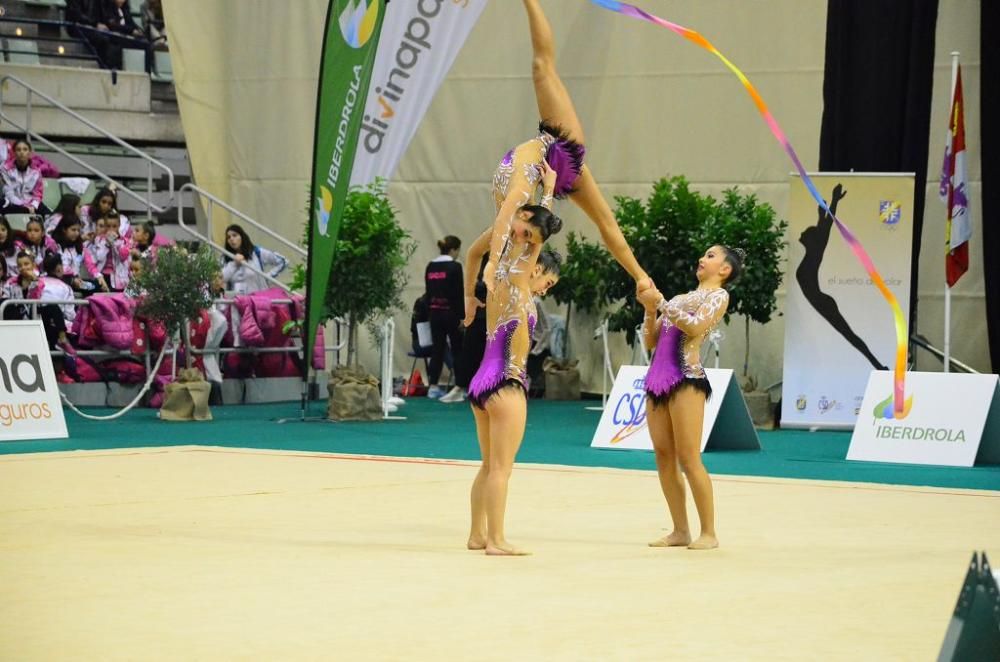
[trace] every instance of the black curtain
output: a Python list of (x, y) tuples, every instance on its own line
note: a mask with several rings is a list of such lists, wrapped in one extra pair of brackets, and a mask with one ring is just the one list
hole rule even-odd
[[(996, 39), (996, 30), (1000, 29), (1000, 5), (994, 0), (981, 0), (981, 126), (982, 218), (982, 243), (989, 346), (993, 373), (1000, 371), (1000, 258), (1000, 228), (995, 217), (1000, 206), (1000, 128), (997, 123), (1000, 116), (1000, 91), (996, 82), (1000, 73), (1000, 47)], [(976, 237), (971, 247), (975, 250)]]
[(821, 130), (819, 167), (821, 171), (916, 172), (912, 258), (910, 329), (915, 329), (917, 282), (927, 171), (936, 23), (939, 0), (904, 2), (897, 0), (829, 0), (828, 7), (824, 88), (824, 107)]

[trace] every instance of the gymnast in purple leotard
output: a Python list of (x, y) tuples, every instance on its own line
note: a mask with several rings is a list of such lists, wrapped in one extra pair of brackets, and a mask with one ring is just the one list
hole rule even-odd
[[(639, 299), (646, 311), (643, 324), (643, 334), (646, 348), (655, 350), (645, 380), (648, 426), (654, 448), (659, 480), (675, 527), (670, 534), (649, 544), (654, 547), (686, 546), (690, 549), (710, 549), (718, 546), (714, 523), (714, 505), (711, 481), (701, 461), (701, 441), (705, 402), (712, 392), (699, 355), (701, 344), (726, 313), (730, 296), (724, 287), (738, 276), (743, 264), (743, 251), (716, 245), (708, 249), (697, 264), (698, 289), (666, 300), (654, 286), (640, 291)], [(687, 517), (684, 482), (681, 469), (691, 486), (701, 525), (701, 536), (692, 542)]]

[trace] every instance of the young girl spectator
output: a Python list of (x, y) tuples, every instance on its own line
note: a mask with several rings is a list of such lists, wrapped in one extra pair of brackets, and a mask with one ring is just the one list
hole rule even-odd
[(287, 260), (278, 253), (256, 246), (241, 226), (234, 224), (226, 228), (226, 249), (234, 254), (235, 258), (225, 257), (222, 275), (228, 289), (238, 295), (244, 295), (270, 288), (271, 284), (259, 274), (266, 273), (272, 278), (276, 278), (287, 266)]
[(173, 242), (166, 238), (158, 237), (154, 224), (149, 221), (144, 221), (133, 228), (132, 235), (132, 243), (131, 254), (133, 258), (155, 257), (156, 251), (160, 246), (171, 245)]
[(59, 224), (63, 218), (72, 218), (81, 221), (81, 215), (80, 197), (71, 193), (63, 194), (54, 212), (45, 219), (45, 232), (51, 235)]
[(17, 251), (24, 251), (30, 255), (34, 263), (36, 272), (42, 273), (44, 256), (49, 253), (58, 253), (59, 247), (53, 239), (45, 233), (41, 216), (34, 216), (28, 222), (22, 239), (16, 242)]
[(8, 221), (4, 216), (0, 215), (0, 261), (4, 262), (5, 275), (1, 282), (5, 283), (9, 277), (17, 271), (17, 250), (15, 235)]
[[(16, 271), (5, 280), (5, 298), (12, 299), (26, 299), (37, 298), (36, 294), (39, 278), (33, 256), (26, 252), (22, 251), (17, 254)], [(25, 305), (19, 305), (14, 308), (8, 307), (3, 319), (11, 320), (30, 319), (30, 308)]]
[[(84, 260), (84, 249), (79, 219), (64, 216), (51, 236), (58, 246), (57, 253), (60, 259), (62, 267), (62, 279), (75, 290), (82, 291), (94, 290), (94, 283), (84, 281), (81, 273)], [(48, 277), (54, 275), (46, 269), (45, 273)]]
[(112, 216), (118, 221), (117, 233), (121, 238), (131, 239), (132, 229), (128, 218), (117, 211), (117, 199), (115, 191), (109, 188), (101, 188), (96, 193), (91, 203), (80, 210), (80, 217), (83, 230), (85, 235), (94, 233), (97, 219)]
[(98, 281), (98, 285), (105, 291), (123, 291), (128, 284), (130, 273), (129, 263), (131, 249), (130, 242), (118, 235), (118, 220), (112, 213), (106, 218), (97, 219), (94, 238), (84, 244), (84, 262), (91, 277)]
[(26, 140), (17, 140), (14, 145), (14, 160), (0, 169), (0, 177), (2, 177), (4, 200), (0, 213), (25, 213), (30, 214), (39, 213), (46, 214), (51, 211), (42, 203), (44, 182), (42, 174), (39, 170), (31, 165), (32, 153), (31, 145)]

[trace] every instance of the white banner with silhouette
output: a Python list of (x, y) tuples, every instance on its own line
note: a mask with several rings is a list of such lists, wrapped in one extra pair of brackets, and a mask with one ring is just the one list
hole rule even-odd
[(0, 321), (0, 442), (23, 440), (64, 438), (68, 436), (58, 387), (43, 326), (41, 321)]
[[(870, 371), (891, 368), (895, 356), (896, 338), (891, 309), (829, 218), (822, 214), (797, 175), (790, 180), (788, 254), (785, 282), (787, 290), (786, 300), (781, 425), (794, 428), (853, 428), (859, 415)], [(837, 216), (849, 227), (872, 258), (876, 267), (908, 316), (910, 304), (911, 251), (913, 222), (914, 176), (908, 173), (809, 173)]]

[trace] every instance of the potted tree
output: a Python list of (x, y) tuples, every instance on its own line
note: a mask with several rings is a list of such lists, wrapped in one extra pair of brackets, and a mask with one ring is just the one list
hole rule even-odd
[[(373, 388), (377, 402), (377, 380), (360, 370), (357, 347), (360, 326), (367, 325), (374, 335), (378, 320), (404, 306), (400, 296), (408, 281), (406, 270), (416, 247), (408, 231), (400, 226), (394, 209), (385, 191), (386, 182), (380, 179), (367, 186), (353, 188), (347, 196), (330, 273), (323, 319), (339, 317), (348, 321), (348, 346), (346, 367), (334, 368), (329, 386), (331, 393), (331, 411), (337, 409), (336, 419), (381, 417), (381, 409), (356, 417), (350, 412), (356, 409), (372, 410), (370, 393)], [(364, 391), (363, 395), (353, 395), (348, 398), (357, 405), (333, 401), (337, 385), (343, 385), (339, 392)], [(300, 289), (305, 283), (305, 268), (299, 264), (291, 287)], [(358, 385), (356, 390), (346, 385)]]
[[(617, 197), (616, 215), (624, 235), (639, 261), (663, 293), (685, 292), (696, 285), (693, 266), (708, 246), (717, 243), (746, 250), (748, 256), (743, 277), (732, 286), (726, 323), (733, 314), (744, 315), (747, 344), (741, 380), (755, 423), (766, 426), (773, 423), (773, 413), (767, 394), (756, 390), (756, 380), (750, 375), (749, 358), (750, 322), (767, 323), (777, 309), (775, 293), (782, 280), (780, 265), (787, 223), (777, 218), (773, 207), (759, 202), (753, 194), (741, 195), (735, 188), (725, 191), (721, 202), (691, 190), (684, 176), (675, 176), (655, 183), (648, 201), (622, 196)], [(578, 251), (589, 256), (594, 265), (590, 270), (604, 281), (600, 284), (604, 304), (619, 306), (610, 317), (609, 330), (625, 332), (630, 344), (634, 339), (636, 327), (641, 323), (643, 312), (634, 295), (634, 283), (627, 273), (616, 266), (608, 252), (598, 244), (588, 244)]]
[[(190, 321), (196, 318), (212, 304), (211, 283), (219, 270), (218, 260), (209, 247), (203, 244), (195, 253), (179, 246), (160, 248), (153, 257), (143, 258), (141, 268), (130, 281), (126, 292), (138, 299), (137, 314), (164, 325), (169, 339), (179, 337)], [(178, 372), (178, 380), (166, 386), (166, 394), (159, 416), (164, 420), (212, 420), (208, 404), (211, 388), (200, 371), (193, 367), (193, 355), (187, 346), (185, 368)]]
[(758, 382), (750, 368), (750, 339), (751, 323), (764, 324), (769, 322), (777, 309), (776, 292), (784, 277), (780, 267), (785, 244), (784, 237), (788, 223), (778, 218), (774, 209), (769, 204), (759, 202), (754, 194), (741, 195), (736, 188), (725, 190), (721, 203), (717, 207), (718, 213), (708, 220), (705, 227), (705, 240), (745, 249), (747, 255), (743, 275), (730, 289), (731, 297), (728, 313), (744, 316), (745, 350), (740, 384), (754, 423), (762, 427), (773, 427), (774, 413), (768, 392), (760, 390)]

